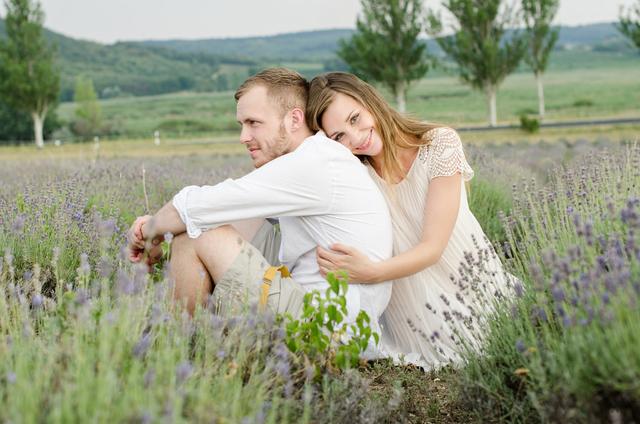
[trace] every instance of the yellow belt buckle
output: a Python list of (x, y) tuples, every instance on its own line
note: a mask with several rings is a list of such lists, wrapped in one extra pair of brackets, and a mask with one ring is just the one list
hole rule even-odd
[(266, 306), (271, 284), (274, 278), (275, 278), (276, 272), (280, 272), (281, 276), (285, 278), (290, 277), (290, 273), (286, 266), (282, 265), (278, 267), (274, 266), (270, 266), (264, 273), (260, 299), (259, 302), (259, 306), (262, 311)]

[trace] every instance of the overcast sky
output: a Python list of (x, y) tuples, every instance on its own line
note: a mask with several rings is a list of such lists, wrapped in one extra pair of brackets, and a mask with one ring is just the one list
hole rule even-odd
[[(360, 0), (40, 0), (46, 15), (45, 26), (68, 36), (107, 43), (126, 40), (161, 39), (187, 39), (237, 37), (264, 35), (320, 29), (341, 28), (353, 28), (360, 8)], [(635, 0), (561, 0), (556, 22), (565, 25), (576, 25), (617, 20), (620, 6), (632, 5)], [(440, 1), (426, 0), (424, 5), (431, 6), (439, 5)], [(4, 6), (0, 6), (1, 16), (5, 14)]]

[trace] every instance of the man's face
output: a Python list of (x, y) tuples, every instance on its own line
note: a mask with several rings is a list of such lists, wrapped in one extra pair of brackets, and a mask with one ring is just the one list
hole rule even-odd
[(248, 90), (238, 101), (236, 118), (241, 125), (240, 141), (247, 147), (254, 165), (257, 168), (289, 151), (290, 140), (285, 129), (284, 120), (278, 109), (269, 99), (266, 87), (258, 85)]

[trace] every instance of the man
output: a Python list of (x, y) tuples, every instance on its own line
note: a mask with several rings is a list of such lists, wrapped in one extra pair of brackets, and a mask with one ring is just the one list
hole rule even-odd
[[(321, 277), (315, 254), (316, 247), (339, 242), (354, 246), (376, 261), (390, 258), (392, 245), (391, 223), (386, 203), (365, 169), (349, 150), (320, 133), (313, 135), (305, 121), (305, 108), (308, 95), (308, 83), (298, 73), (282, 68), (272, 68), (261, 72), (245, 81), (236, 92), (237, 120), (241, 126), (240, 140), (247, 148), (256, 169), (238, 180), (229, 179), (214, 186), (187, 186), (153, 216), (138, 217), (130, 229), (129, 245), (132, 262), (141, 261), (147, 241), (157, 244), (165, 233), (172, 233), (171, 275), (175, 280), (175, 300), (185, 302), (190, 313), (211, 294), (220, 314), (236, 313), (248, 302), (258, 302), (276, 312), (288, 312), (295, 316), (301, 314), (302, 298), (306, 290), (327, 289), (328, 283)], [(354, 321), (361, 308), (369, 314), (373, 331), (379, 332), (378, 319), (388, 303), (391, 292), (390, 282), (372, 285), (350, 285), (347, 294), (347, 322)], [(292, 278), (287, 278), (287, 269), (281, 267), (279, 275), (272, 266), (276, 260), (268, 247), (279, 244), (279, 261), (290, 270)], [(265, 218), (278, 218), (282, 240), (277, 244), (276, 233)]]

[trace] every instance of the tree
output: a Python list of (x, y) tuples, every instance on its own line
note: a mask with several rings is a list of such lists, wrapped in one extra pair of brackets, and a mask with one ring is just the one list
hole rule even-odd
[(396, 100), (398, 110), (404, 112), (406, 108), (405, 101), (406, 92), (410, 83), (423, 77), (430, 67), (425, 53), (426, 45), (417, 38), (423, 31), (423, 12), (421, 0), (362, 0), (363, 16), (357, 18), (356, 31), (348, 41), (341, 40), (337, 55), (348, 64), (351, 71), (366, 80), (381, 83), (390, 89)]
[(632, 7), (630, 7), (625, 16), (624, 8), (620, 10), (620, 22), (616, 25), (619, 31), (630, 40), (636, 47), (640, 48), (640, 0)]
[(32, 118), (36, 145), (43, 148), (43, 129), (44, 121), (48, 111), (55, 105), (59, 90), (59, 73), (55, 66), (54, 59), (54, 49), (46, 43), (42, 35), (42, 26), (44, 18), (44, 14), (37, 0), (5, 0), (6, 16), (5, 21), (7, 37), (7, 41), (0, 41), (0, 97), (12, 108), (30, 113)]
[[(0, 144), (7, 142), (11, 143), (18, 142), (30, 139), (33, 134), (33, 122), (29, 113), (23, 111), (19, 111), (12, 108), (0, 99)], [(48, 113), (44, 122), (43, 133), (45, 137), (51, 136), (52, 132), (56, 130), (62, 126), (56, 115), (55, 111)]]
[(97, 100), (97, 96), (94, 87), (93, 82), (90, 78), (79, 76), (76, 80), (74, 95), (74, 100), (76, 104), (75, 114), (77, 119), (74, 123), (73, 128), (74, 133), (87, 138), (95, 135), (100, 132), (102, 122), (101, 107)]
[[(506, 27), (513, 22), (513, 12), (508, 8), (502, 10), (502, 0), (445, 0), (442, 5), (454, 16), (456, 22), (450, 27), (454, 35), (437, 38), (437, 42), (444, 51), (458, 66), (457, 71), (462, 80), (476, 89), (484, 91), (487, 100), (489, 125), (497, 126), (496, 105), (496, 94), (499, 86), (507, 76), (517, 68), (524, 54), (525, 42), (522, 36), (515, 32), (509, 37), (505, 37)], [(440, 35), (442, 31), (441, 19), (432, 12), (428, 12), (428, 32), (433, 35)]]
[(547, 66), (550, 53), (558, 39), (558, 34), (559, 30), (551, 27), (551, 23), (557, 12), (559, 5), (559, 0), (522, 0), (522, 7), (523, 17), (526, 29), (525, 37), (527, 42), (527, 50), (524, 58), (533, 71), (536, 79), (539, 105), (539, 115), (542, 119), (545, 113), (544, 94), (542, 75), (545, 71)]

